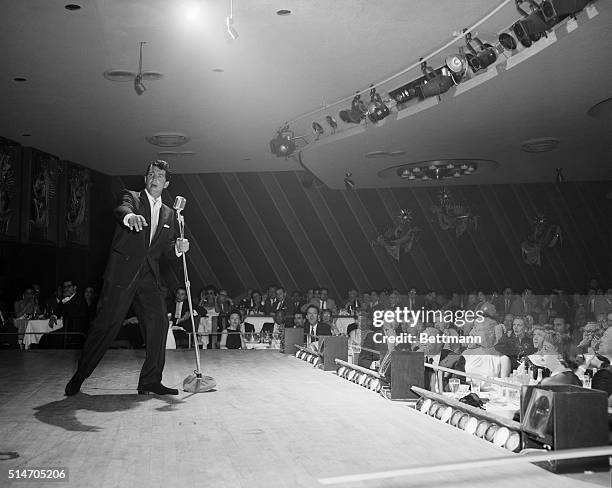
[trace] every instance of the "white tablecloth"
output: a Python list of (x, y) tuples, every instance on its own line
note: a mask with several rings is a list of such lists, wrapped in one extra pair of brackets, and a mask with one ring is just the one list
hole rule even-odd
[(62, 319), (59, 319), (52, 329), (49, 325), (49, 319), (42, 319), (40, 320), (28, 320), (25, 328), (23, 342), (26, 349), (30, 348), (32, 344), (38, 344), (42, 336), (47, 333), (61, 329), (63, 325)]

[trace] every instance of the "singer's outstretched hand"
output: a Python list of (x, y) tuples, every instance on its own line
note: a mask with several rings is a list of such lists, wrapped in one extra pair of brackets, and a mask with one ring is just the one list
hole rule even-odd
[(145, 227), (149, 225), (146, 221), (145, 217), (141, 215), (133, 215), (131, 216), (130, 216), (127, 222), (128, 227), (132, 230), (137, 230), (135, 231), (140, 232)]
[(175, 244), (175, 249), (177, 254), (179, 254), (186, 253), (189, 249), (189, 243), (188, 239), (185, 239), (177, 238)]

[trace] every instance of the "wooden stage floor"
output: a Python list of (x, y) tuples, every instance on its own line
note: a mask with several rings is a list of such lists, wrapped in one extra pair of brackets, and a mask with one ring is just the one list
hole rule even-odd
[[(110, 350), (77, 397), (63, 397), (64, 385), (73, 373), (77, 351), (0, 351), (0, 486), (142, 487), (320, 487), (316, 478), (426, 464), (510, 455), (505, 451), (409, 409), (405, 404), (390, 402), (372, 392), (276, 351), (205, 351), (202, 356), (204, 371), (218, 381), (217, 391), (197, 395), (182, 392), (176, 397), (139, 396), (134, 391), (145, 352), (134, 350)], [(597, 486), (550, 473), (537, 467), (530, 465), (478, 472), (464, 472), (391, 480), (351, 486), (401, 487), (509, 487), (576, 488)], [(7, 469), (68, 466), (70, 479), (68, 483), (7, 482)], [(194, 367), (194, 351), (168, 351), (163, 383), (180, 388), (183, 379)]]

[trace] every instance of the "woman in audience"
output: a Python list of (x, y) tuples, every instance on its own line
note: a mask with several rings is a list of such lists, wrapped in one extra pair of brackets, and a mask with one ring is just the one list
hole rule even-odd
[(534, 344), (532, 339), (526, 330), (525, 319), (519, 316), (512, 319), (512, 327), (509, 334), (505, 334), (495, 347), (498, 352), (509, 357), (511, 362), (512, 371), (516, 369), (521, 358), (529, 355), (535, 352)]
[(578, 367), (575, 356), (569, 354), (567, 339), (561, 334), (553, 332), (545, 334), (542, 348), (543, 358), (543, 362), (542, 366), (548, 370), (546, 377), (542, 380), (540, 384), (545, 385), (568, 385), (582, 386), (582, 382), (574, 372)]
[(38, 304), (35, 295), (34, 288), (29, 287), (24, 290), (21, 299), (14, 302), (14, 315), (16, 319), (20, 319), (29, 316), (33, 316), (39, 313)]
[(246, 349), (246, 345), (244, 336), (241, 330), (241, 316), (239, 311), (232, 311), (229, 316), (227, 328), (222, 331), (221, 342), (220, 349)]

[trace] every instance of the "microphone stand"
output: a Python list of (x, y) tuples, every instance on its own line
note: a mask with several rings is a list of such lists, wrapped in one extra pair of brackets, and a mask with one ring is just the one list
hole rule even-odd
[[(182, 257), (185, 285), (189, 306), (192, 329), (192, 333), (194, 341), (196, 358), (196, 368), (193, 373), (186, 378), (183, 383), (184, 391), (188, 391), (196, 393), (208, 391), (215, 387), (216, 383), (213, 378), (208, 376), (203, 378), (201, 371), (201, 366), (199, 350), (198, 338), (195, 324), (193, 308), (186, 259), (186, 253), (182, 252)], [(184, 240), (184, 217), (181, 213), (182, 209), (176, 209), (179, 228), (180, 238)]]

